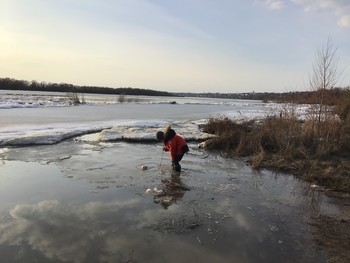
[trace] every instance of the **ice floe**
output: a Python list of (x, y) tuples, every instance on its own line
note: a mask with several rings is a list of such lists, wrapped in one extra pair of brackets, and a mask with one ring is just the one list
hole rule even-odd
[[(286, 109), (288, 105), (273, 103), (266, 103), (259, 101), (205, 98), (159, 97), (153, 97), (141, 96), (133, 98), (132, 103), (118, 104), (116, 96), (98, 95), (85, 95), (88, 105), (71, 108), (64, 94), (4, 91), (0, 91), (0, 147), (13, 146), (46, 145), (55, 144), (68, 139), (73, 138), (77, 141), (110, 142), (119, 141), (142, 142), (156, 142), (155, 133), (168, 125), (172, 125), (175, 131), (190, 141), (204, 141), (214, 135), (204, 133), (201, 128), (210, 117), (225, 116), (232, 119), (239, 120), (263, 119), (273, 115), (277, 116)], [(308, 108), (303, 104), (293, 109), (300, 118), (304, 118)], [(176, 101), (176, 105), (171, 105), (172, 101)]]

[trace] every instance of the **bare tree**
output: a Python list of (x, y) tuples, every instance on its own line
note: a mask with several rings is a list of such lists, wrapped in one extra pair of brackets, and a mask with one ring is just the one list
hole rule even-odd
[(67, 99), (69, 102), (69, 103), (73, 105), (86, 104), (86, 102), (84, 94), (81, 95), (81, 99), (80, 99), (78, 94), (74, 92), (67, 92), (66, 95)]
[(316, 118), (317, 124), (317, 132), (319, 135), (319, 128), (321, 121), (326, 119), (329, 108), (325, 103), (325, 99), (327, 95), (327, 92), (335, 87), (341, 75), (338, 69), (338, 65), (339, 59), (336, 55), (337, 49), (333, 47), (333, 43), (331, 38), (329, 38), (324, 46), (317, 50), (313, 64), (312, 69), (312, 74), (310, 78), (310, 86), (311, 90), (315, 91), (315, 110), (313, 113)]
[(126, 100), (126, 94), (124, 93), (120, 93), (119, 98), (118, 99), (119, 103), (124, 103)]

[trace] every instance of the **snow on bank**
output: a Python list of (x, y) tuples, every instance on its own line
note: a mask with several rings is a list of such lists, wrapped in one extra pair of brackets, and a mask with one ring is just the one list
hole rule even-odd
[[(105, 142), (119, 141), (142, 142), (156, 142), (156, 132), (165, 128), (170, 123), (163, 121), (143, 121), (122, 121), (113, 125), (101, 124), (87, 126), (83, 125), (76, 127), (69, 125), (62, 127), (46, 127), (38, 128), (26, 131), (25, 129), (0, 133), (0, 147), (9, 146), (15, 146), (19, 147), (35, 145), (49, 145), (58, 143), (64, 140), (76, 137), (76, 141)], [(182, 135), (189, 141), (199, 141), (207, 139), (213, 136), (213, 135), (202, 132), (199, 128), (198, 122), (173, 122), (171, 124), (178, 134)]]
[(38, 130), (18, 131), (2, 132), (0, 135), (0, 146), (17, 146), (44, 145), (48, 145), (55, 144), (67, 139), (78, 136), (90, 133), (98, 132), (104, 129), (101, 127), (81, 127), (75, 128), (71, 127), (53, 128), (45, 128)]
[[(287, 110), (295, 111), (301, 120), (305, 117), (308, 107), (303, 105), (295, 106), (273, 103), (265, 103), (258, 101), (199, 98), (137, 97), (133, 103), (128, 103), (111, 108), (110, 105), (103, 106), (107, 101), (118, 104), (115, 96), (90, 95), (84, 97), (88, 101), (98, 102), (102, 106), (97, 108), (89, 104), (76, 110), (67, 110), (70, 105), (62, 94), (45, 95), (29, 93), (8, 94), (0, 90), (0, 117), (3, 121), (0, 125), (0, 147), (13, 146), (46, 145), (55, 144), (67, 139), (74, 137), (76, 141), (108, 142), (117, 141), (150, 142), (156, 141), (155, 135), (157, 131), (164, 129), (170, 123), (177, 133), (183, 136), (189, 141), (203, 141), (213, 136), (205, 133), (200, 129), (206, 122), (208, 118), (224, 116), (238, 121), (257, 120), (265, 118), (272, 115), (277, 116)], [(171, 99), (176, 99), (176, 105), (170, 105)], [(28, 108), (40, 108), (40, 110), (26, 109)], [(69, 114), (73, 114), (75, 118), (70, 118)], [(153, 104), (161, 104), (155, 108)], [(27, 122), (25, 115), (30, 117)], [(56, 107), (53, 112), (51, 107)]]
[[(140, 122), (132, 122), (114, 126), (109, 129), (105, 129), (99, 134), (98, 139), (100, 141), (119, 141), (123, 140), (130, 141), (156, 142), (156, 132), (164, 129), (170, 123), (162, 122), (155, 123), (149, 122), (150, 123)], [(198, 123), (194, 122), (175, 122), (171, 124), (172, 128), (176, 131), (176, 133), (184, 137), (188, 141), (198, 141), (205, 140), (209, 138), (213, 137), (213, 135), (206, 133), (202, 132), (199, 128)]]
[(31, 94), (33, 95), (16, 94), (12, 94), (4, 93), (6, 94), (1, 94), (0, 99), (0, 109), (28, 108), (51, 107), (63, 107), (70, 106), (70, 103), (66, 96), (60, 95), (53, 96), (43, 95), (39, 95)]
[[(207, 119), (200, 120), (192, 121), (188, 120), (176, 121), (171, 122), (162, 120), (138, 120), (128, 121), (124, 120), (116, 121), (111, 121), (84, 123), (63, 123), (52, 125), (37, 125), (29, 127), (14, 128), (11, 130), (0, 129), (0, 147), (13, 146), (20, 147), (34, 145), (48, 145), (55, 144), (74, 137), (76, 141), (110, 142), (117, 141), (142, 142), (156, 142), (155, 135), (157, 131), (162, 130), (170, 123), (177, 133), (183, 136), (189, 141), (203, 141), (214, 136), (203, 132), (200, 128), (206, 123)], [(247, 111), (241, 110), (226, 111), (223, 115), (236, 120), (259, 120), (271, 115), (271, 111), (260, 109), (255, 110), (250, 108)], [(306, 108), (299, 108), (301, 118), (303, 118), (303, 113)], [(272, 114), (277, 115), (280, 110), (275, 110)]]

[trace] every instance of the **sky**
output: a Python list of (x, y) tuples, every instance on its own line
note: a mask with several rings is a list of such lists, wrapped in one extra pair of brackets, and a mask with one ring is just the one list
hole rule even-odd
[(337, 67), (339, 74), (338, 86), (343, 87), (350, 86), (350, 0), (0, 0), (0, 77), (42, 82), (107, 87), (129, 87), (174, 92), (218, 92), (222, 93), (263, 92), (286, 92), (310, 90), (309, 82), (316, 53), (331, 39), (338, 61)]

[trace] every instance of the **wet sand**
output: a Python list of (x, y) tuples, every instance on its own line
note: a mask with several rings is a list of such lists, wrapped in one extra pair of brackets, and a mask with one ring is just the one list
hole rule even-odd
[(69, 140), (56, 145), (6, 149), (1, 150), (0, 179), (0, 254), (4, 262), (202, 262), (327, 262), (326, 254), (314, 241), (315, 225), (311, 223), (316, 214), (332, 215), (340, 213), (339, 207), (326, 196), (291, 176), (271, 173), (267, 171), (254, 171), (240, 160), (226, 159), (197, 149), (196, 144), (190, 144), (191, 151), (181, 162), (183, 169), (180, 175), (171, 172), (169, 156), (165, 153), (162, 158), (161, 145), (154, 144), (106, 143), (88, 143), (78, 140)]

